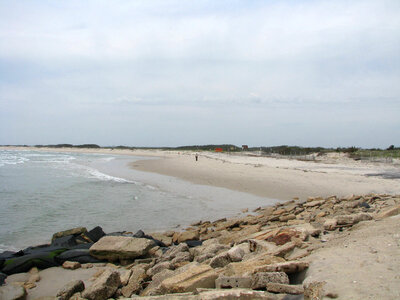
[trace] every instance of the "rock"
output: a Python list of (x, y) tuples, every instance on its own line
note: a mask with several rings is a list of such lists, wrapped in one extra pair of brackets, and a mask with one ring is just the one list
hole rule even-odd
[(177, 242), (180, 243), (190, 240), (198, 240), (200, 236), (198, 231), (185, 231), (180, 233), (179, 233), (177, 237)]
[(37, 273), (33, 274), (32, 273), (29, 277), (28, 282), (30, 283), (34, 283), (40, 281), (40, 275)]
[(162, 261), (171, 261), (181, 253), (184, 252), (189, 252), (189, 248), (187, 244), (183, 243), (180, 244), (176, 246), (173, 246), (164, 253), (161, 258)]
[(296, 247), (296, 243), (294, 242), (290, 242), (278, 247), (270, 253), (269, 254), (276, 256), (284, 257), (285, 255), (291, 251)]
[(130, 276), (131, 276), (132, 272), (132, 270), (120, 269), (121, 270), (116, 270), (119, 272), (120, 276), (121, 284), (122, 286), (126, 286), (128, 284)]
[(245, 251), (240, 246), (236, 246), (232, 248), (227, 252), (229, 257), (232, 263), (233, 262), (240, 262), (243, 258), (244, 254), (245, 256)]
[(213, 258), (212, 258), (210, 262), (210, 266), (213, 268), (221, 268), (227, 265), (231, 262), (230, 256), (229, 256), (228, 252), (224, 252), (224, 253), (219, 254)]
[(7, 275), (3, 273), (0, 272), (0, 286), (4, 284), (5, 280), (7, 277)]
[(12, 284), (8, 284), (10, 285), (1, 286), (0, 289), (0, 299), (3, 300), (25, 300), (27, 295), (26, 291), (24, 287)]
[(265, 241), (263, 240), (250, 239), (248, 240), (249, 248), (250, 252), (254, 252), (258, 253), (263, 252), (271, 253), (275, 251), (277, 248), (277, 247), (274, 243)]
[(82, 294), (82, 297), (91, 300), (104, 300), (110, 298), (116, 291), (121, 284), (120, 277), (118, 272), (113, 270), (107, 269), (96, 280), (90, 287), (85, 289)]
[(325, 203), (325, 200), (317, 200), (309, 202), (303, 204), (303, 207), (307, 207), (305, 208), (319, 206)]
[(150, 233), (152, 234), (148, 234), (155, 239), (160, 241), (166, 245), (168, 247), (172, 245), (173, 244), (172, 237), (162, 233)]
[(249, 276), (236, 276), (232, 277), (222, 276), (224, 275), (220, 276), (216, 279), (215, 284), (217, 289), (226, 288), (250, 288), (252, 284), (252, 278)]
[(309, 223), (305, 223), (294, 227), (296, 230), (302, 232), (305, 236), (300, 238), (302, 238), (304, 240), (309, 236), (311, 236), (316, 237), (320, 235), (321, 231), (321, 229), (316, 228)]
[(271, 264), (259, 267), (254, 270), (254, 273), (261, 272), (284, 272), (288, 274), (300, 272), (308, 268), (309, 264), (308, 262), (298, 261), (287, 261), (289, 262), (284, 262), (273, 264)]
[(58, 300), (69, 300), (75, 293), (82, 292), (85, 288), (84, 282), (80, 280), (76, 280), (70, 282), (57, 292), (57, 294)]
[[(199, 298), (194, 298), (201, 300), (231, 300), (235, 299), (250, 300), (276, 300), (281, 299), (270, 293), (259, 291), (254, 291), (246, 289), (227, 289), (217, 290), (212, 290), (200, 291)], [(185, 299), (190, 299), (189, 297)]]
[(193, 257), (191, 253), (189, 252), (179, 252), (179, 254), (178, 252), (173, 260), (172, 258), (171, 264), (174, 266), (176, 266), (186, 262), (189, 262), (193, 260)]
[(65, 261), (62, 265), (63, 268), (66, 269), (74, 270), (80, 268), (81, 266), (81, 264), (79, 262)]
[[(252, 274), (259, 268), (273, 264), (284, 262), (285, 260), (282, 258), (269, 255), (263, 253), (252, 258), (241, 262), (231, 263), (225, 267), (223, 274), (227, 276), (237, 276), (248, 275)], [(275, 271), (274, 269), (270, 271)], [(258, 271), (261, 272), (262, 270)]]
[(155, 265), (151, 268), (147, 270), (146, 274), (151, 277), (160, 272), (166, 269), (168, 269), (172, 270), (173, 268), (173, 266), (171, 262), (165, 261), (166, 262), (161, 262)]
[(55, 239), (71, 235), (75, 235), (74, 236), (82, 234), (87, 232), (87, 229), (84, 227), (78, 227), (76, 228), (75, 228), (59, 232), (55, 233), (52, 238), (52, 243)]
[(140, 293), (140, 296), (152, 296), (164, 294), (166, 293), (165, 289), (161, 286), (161, 282), (165, 279), (170, 277), (174, 275), (175, 273), (174, 271), (170, 270), (165, 270), (158, 273), (154, 276), (153, 276), (152, 280), (148, 286)]
[(324, 285), (327, 283), (325, 282), (305, 282), (304, 284), (303, 282), (304, 294), (304, 300), (322, 300), (325, 294), (324, 287)]
[(296, 295), (303, 294), (304, 292), (303, 286), (301, 285), (293, 285), (277, 283), (268, 283), (267, 286), (267, 291), (277, 293), (293, 294)]
[(284, 215), (279, 217), (279, 221), (282, 222), (286, 222), (290, 220), (296, 219), (296, 215), (292, 214), (288, 214), (290, 215)]
[(195, 265), (188, 268), (183, 272), (166, 279), (162, 281), (161, 285), (167, 292), (171, 293), (192, 292), (199, 288), (215, 288), (215, 281), (218, 275), (210, 266), (206, 265)]
[(331, 231), (336, 229), (337, 225), (337, 219), (333, 218), (331, 219), (326, 219), (323, 225), (324, 229), (327, 230)]
[(27, 282), (23, 284), (23, 286), (26, 290), (35, 288), (36, 286), (36, 284), (31, 282)]
[(378, 220), (389, 217), (394, 216), (400, 214), (400, 205), (397, 205), (397, 206), (384, 210), (384, 211), (377, 214), (375, 218)]
[(251, 288), (254, 289), (266, 289), (268, 283), (272, 283), (289, 284), (289, 278), (287, 274), (283, 272), (260, 272), (252, 275), (252, 281)]
[(346, 215), (336, 216), (338, 226), (339, 225), (353, 225), (361, 221), (371, 220), (372, 218), (369, 214), (365, 213), (360, 213), (358, 214)]
[(147, 278), (146, 271), (142, 268), (138, 266), (136, 266), (131, 269), (131, 275), (128, 282), (126, 286), (122, 287), (121, 292), (123, 296), (128, 298), (132, 296), (134, 294), (138, 294), (141, 292), (142, 288), (142, 282)]
[(136, 238), (120, 236), (105, 236), (97, 242), (90, 247), (90, 255), (91, 255), (99, 259), (105, 259), (111, 261), (115, 261), (119, 259), (133, 259), (138, 257), (143, 256), (154, 246), (154, 242), (151, 240), (143, 238)]

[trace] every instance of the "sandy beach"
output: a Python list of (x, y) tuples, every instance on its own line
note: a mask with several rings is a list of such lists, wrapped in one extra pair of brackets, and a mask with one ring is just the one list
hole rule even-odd
[(388, 174), (400, 177), (400, 161), (389, 163), (378, 163), (362, 161), (356, 161), (347, 157), (343, 154), (333, 153), (318, 157), (312, 161), (304, 161), (293, 159), (256, 156), (250, 153), (224, 153), (200, 152), (198, 161), (195, 160), (195, 152), (187, 151), (165, 151), (156, 149), (146, 150), (92, 149), (61, 148), (9, 147), (2, 147), (1, 149), (18, 149), (61, 152), (113, 154), (153, 157), (155, 158), (150, 160), (135, 161), (129, 165), (137, 170), (171, 176), (197, 184), (215, 186), (252, 194), (258, 196), (282, 200), (290, 200), (297, 197), (303, 200), (310, 196), (319, 196), (326, 197), (332, 195), (345, 196), (351, 194), (383, 193), (400, 194), (400, 178), (391, 179), (380, 175)]

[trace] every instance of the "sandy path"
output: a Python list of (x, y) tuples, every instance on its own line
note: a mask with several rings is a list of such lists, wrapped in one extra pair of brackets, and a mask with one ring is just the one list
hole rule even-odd
[(379, 221), (367, 221), (354, 226), (352, 230), (337, 237), (327, 242), (324, 247), (313, 252), (307, 259), (312, 262), (307, 272), (307, 280), (312, 281), (326, 281), (325, 290), (338, 294), (340, 299), (400, 299), (400, 215)]

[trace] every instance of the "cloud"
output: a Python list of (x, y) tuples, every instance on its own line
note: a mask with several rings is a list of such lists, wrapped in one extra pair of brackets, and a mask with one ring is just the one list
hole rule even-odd
[[(125, 127), (132, 124), (150, 132), (153, 138), (147, 138), (144, 133), (136, 132), (135, 144), (145, 144), (155, 140), (172, 145), (200, 142), (208, 143), (207, 139), (239, 142), (253, 135), (253, 143), (270, 144), (268, 140), (261, 143), (266, 127), (276, 132), (273, 143), (316, 143), (337, 144), (350, 142), (343, 139), (343, 131), (350, 131), (349, 137), (358, 138), (359, 132), (354, 127), (373, 128), (369, 121), (375, 114), (393, 116), (400, 112), (400, 39), (400, 4), (396, 1), (233, 1), (151, 1), (20, 1), (16, 2), (0, 1), (0, 108), (3, 113), (0, 123), (0, 143), (39, 143), (38, 138), (45, 143), (80, 139), (59, 130), (52, 132), (55, 127), (37, 120), (48, 119), (48, 124), (59, 124), (60, 129), (79, 122), (81, 137), (96, 136), (96, 143), (108, 144), (115, 140), (129, 144), (130, 140), (124, 140)], [(400, 125), (396, 118), (379, 124), (379, 134), (393, 142)], [(18, 124), (27, 120), (43, 135), (23, 131)], [(239, 126), (227, 127), (224, 134), (214, 128), (235, 120), (246, 120)], [(304, 128), (313, 128), (324, 127), (310, 139)], [(195, 135), (186, 135), (184, 122), (192, 124)], [(175, 132), (170, 141), (165, 138), (167, 128)], [(209, 115), (218, 120), (202, 127)], [(101, 132), (113, 132), (115, 138), (96, 132), (96, 127)], [(352, 119), (351, 114), (358, 114), (359, 109), (366, 115)], [(328, 143), (323, 130), (333, 136)], [(104, 124), (103, 118), (112, 119), (112, 124)], [(72, 120), (78, 116), (85, 116), (86, 120)], [(366, 137), (360, 144), (371, 144)], [(293, 123), (285, 123), (284, 119), (294, 119)], [(322, 120), (311, 121), (321, 114)], [(347, 126), (334, 126), (338, 121)], [(335, 115), (335, 122), (328, 118)]]

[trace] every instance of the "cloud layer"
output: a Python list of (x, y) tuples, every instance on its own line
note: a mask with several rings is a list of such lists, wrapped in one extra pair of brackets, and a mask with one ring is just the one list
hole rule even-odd
[(103, 145), (171, 146), (187, 144), (224, 143), (259, 145), (295, 144), (302, 145), (383, 147), (400, 142), (400, 12), (400, 3), (396, 1), (152, 1), (0, 1), (0, 144), (95, 143)]

